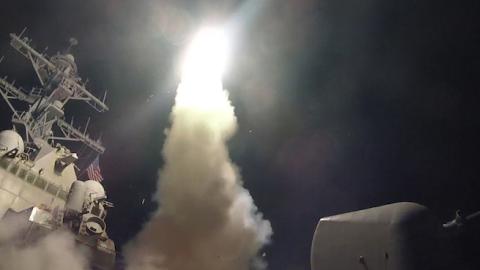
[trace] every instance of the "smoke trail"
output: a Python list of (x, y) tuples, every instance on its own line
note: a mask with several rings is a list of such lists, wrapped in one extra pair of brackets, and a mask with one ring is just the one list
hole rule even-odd
[(72, 270), (89, 270), (87, 256), (75, 244), (74, 236), (70, 232), (61, 230), (56, 231), (38, 240), (27, 245), (22, 242), (24, 234), (28, 227), (28, 223), (25, 222), (25, 217), (22, 216), (17, 219), (3, 220), (0, 226), (0, 270), (33, 270), (63, 270), (67, 269)]
[(171, 123), (163, 149), (165, 164), (161, 171), (155, 199), (159, 202), (160, 207), (157, 212), (138, 235), (135, 240), (126, 247), (126, 257), (128, 269), (157, 270), (244, 270), (264, 265), (257, 255), (262, 246), (268, 242), (272, 232), (270, 224), (258, 211), (249, 193), (242, 185), (238, 170), (229, 158), (226, 142), (235, 132), (237, 123), (233, 108), (223, 87), (219, 77), (205, 78), (183, 76), (182, 81), (178, 88), (174, 107), (171, 114)]

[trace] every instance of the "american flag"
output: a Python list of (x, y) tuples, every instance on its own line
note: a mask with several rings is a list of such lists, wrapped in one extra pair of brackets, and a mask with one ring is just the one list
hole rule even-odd
[(100, 182), (101, 182), (103, 181), (103, 177), (102, 177), (99, 165), (99, 158), (98, 155), (95, 159), (89, 166), (86, 170), (87, 170), (88, 177), (90, 180), (94, 180)]

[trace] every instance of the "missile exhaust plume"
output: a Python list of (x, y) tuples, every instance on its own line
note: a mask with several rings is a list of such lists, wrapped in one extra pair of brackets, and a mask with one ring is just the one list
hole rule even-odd
[(25, 243), (25, 235), (29, 228), (29, 224), (25, 220), (24, 216), (9, 218), (2, 220), (0, 227), (0, 270), (12, 269), (19, 270), (63, 270), (67, 269), (72, 270), (85, 270), (90, 269), (87, 252), (76, 245), (74, 235), (68, 231), (61, 230), (55, 231), (33, 242)]
[(226, 143), (235, 133), (237, 125), (234, 109), (229, 100), (227, 92), (223, 90), (221, 79), (225, 56), (220, 54), (225, 53), (223, 33), (215, 29), (206, 29), (193, 39), (192, 45), (187, 51), (181, 82), (178, 87), (174, 106), (171, 113), (171, 127), (166, 132), (166, 138), (162, 152), (165, 163), (160, 173), (155, 199), (159, 204), (159, 209), (132, 242), (125, 247), (127, 269), (158, 270), (244, 270), (264, 267), (263, 263), (257, 256), (259, 251), (269, 240), (272, 232), (270, 224), (258, 211), (249, 192), (243, 187), (238, 169), (230, 159)]

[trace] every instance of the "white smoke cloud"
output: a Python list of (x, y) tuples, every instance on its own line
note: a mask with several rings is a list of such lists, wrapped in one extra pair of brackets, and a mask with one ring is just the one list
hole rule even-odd
[(247, 270), (255, 267), (260, 268), (266, 266), (257, 256), (262, 246), (268, 242), (272, 233), (269, 221), (263, 219), (249, 193), (242, 185), (238, 169), (230, 159), (226, 143), (236, 131), (237, 123), (233, 108), (228, 98), (228, 93), (224, 91), (220, 80), (183, 80), (178, 88), (175, 103), (171, 116), (171, 123), (163, 149), (165, 164), (160, 174), (155, 199), (161, 205), (156, 213), (132, 242), (127, 245), (125, 254), (129, 270)]
[(63, 270), (67, 269), (72, 270), (89, 270), (87, 257), (85, 253), (76, 246), (74, 237), (70, 232), (61, 230), (56, 231), (49, 234), (44, 237), (32, 242), (26, 242), (26, 233), (28, 230), (28, 224), (25, 220), (25, 216), (18, 216), (20, 217), (3, 220), (0, 226), (0, 270)]

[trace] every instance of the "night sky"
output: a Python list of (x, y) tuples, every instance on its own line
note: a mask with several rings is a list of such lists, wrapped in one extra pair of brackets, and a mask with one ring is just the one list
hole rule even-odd
[[(314, 229), (320, 217), (401, 201), (412, 201), (426, 205), (443, 221), (451, 220), (457, 208), (469, 213), (480, 209), (480, 133), (480, 75), (480, 26), (476, 1), (305, 0), (249, 1), (126, 1), (104, 0), (64, 1), (17, 1), (2, 4), (0, 11), (0, 54), (7, 58), (0, 66), (0, 75), (7, 75), (27, 89), (37, 83), (29, 63), (9, 46), (9, 33), (28, 27), (27, 35), (40, 52), (47, 46), (50, 56), (66, 48), (70, 37), (78, 38), (80, 44), (73, 49), (81, 78), (89, 78), (89, 88), (99, 97), (108, 88), (107, 102), (111, 111), (98, 115), (82, 105), (72, 105), (67, 110), (67, 120), (73, 114), (79, 125), (91, 115), (91, 135), (103, 133), (103, 140), (107, 149), (100, 162), (109, 199), (117, 206), (108, 215), (109, 234), (120, 247), (135, 235), (157, 206), (151, 200), (162, 163), (161, 150), (179, 77), (178, 70), (180, 54), (190, 36), (204, 24), (225, 21), (236, 25), (233, 54), (223, 83), (229, 91), (239, 122), (238, 134), (229, 142), (231, 157), (240, 168), (244, 182), (264, 216), (271, 221), (274, 232), (272, 243), (264, 249), (270, 270), (309, 270), (310, 245)], [(10, 128), (10, 112), (3, 102), (0, 106), (1, 129)]]

